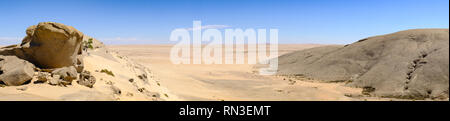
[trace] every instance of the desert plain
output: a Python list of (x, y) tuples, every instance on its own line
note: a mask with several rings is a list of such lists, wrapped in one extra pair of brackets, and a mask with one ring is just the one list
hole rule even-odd
[[(349, 95), (360, 95), (363, 89), (345, 86), (345, 82), (331, 83), (324, 83), (313, 80), (300, 80), (286, 76), (279, 76), (275, 75), (271, 76), (261, 75), (257, 73), (257, 65), (247, 64), (174, 64), (170, 61), (170, 52), (173, 45), (167, 44), (159, 45), (110, 45), (106, 47), (113, 50), (151, 69), (156, 79), (166, 88), (179, 97), (180, 100), (197, 101), (289, 101), (345, 101), (378, 100), (401, 100), (399, 99), (373, 97), (349, 97)], [(313, 44), (279, 44), (278, 49), (279, 55), (283, 55), (292, 52), (327, 45)]]

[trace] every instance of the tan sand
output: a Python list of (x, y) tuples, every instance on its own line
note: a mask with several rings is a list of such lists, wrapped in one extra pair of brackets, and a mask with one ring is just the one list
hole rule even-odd
[[(309, 101), (310, 100), (324, 101), (331, 100), (345, 101), (350, 100), (380, 100), (377, 98), (371, 98), (359, 99), (347, 97), (346, 95), (357, 95), (361, 94), (361, 89), (355, 88), (345, 87), (343, 83), (320, 83), (305, 81), (298, 81), (294, 84), (289, 84), (289, 79), (285, 77), (267, 76), (262, 76), (256, 73), (254, 65), (244, 64), (235, 64), (231, 65), (219, 64), (212, 65), (200, 64), (182, 64), (176, 65), (171, 63), (169, 55), (172, 45), (116, 45), (112, 46), (108, 46), (111, 50), (115, 50), (121, 54), (126, 56), (135, 61), (152, 69), (155, 78), (160, 81), (161, 85), (165, 87), (182, 100), (223, 100), (227, 101), (244, 100), (252, 101), (257, 100), (282, 101), (293, 100)], [(299, 50), (320, 46), (315, 44), (291, 44), (287, 45), (279, 45), (279, 55)]]
[[(32, 83), (20, 86), (14, 86), (0, 87), (0, 101), (10, 100), (15, 101), (71, 100), (77, 101), (90, 100), (97, 101), (101, 100), (112, 101), (117, 101), (138, 100), (142, 101), (157, 100), (175, 100), (238, 101), (263, 101), (267, 100), (272, 101), (324, 101), (372, 100), (397, 100), (395, 99), (370, 98), (366, 97), (351, 98), (345, 95), (361, 95), (361, 89), (342, 86), (345, 83), (319, 83), (312, 80), (301, 81), (296, 79), (278, 76), (262, 76), (256, 73), (255, 65), (243, 64), (223, 65), (207, 65), (203, 64), (197, 65), (192, 64), (186, 65), (175, 65), (170, 62), (169, 57), (169, 53), (172, 45), (118, 45), (106, 47), (110, 50), (100, 49), (94, 50), (84, 58), (85, 64), (85, 69), (91, 72), (98, 79), (93, 89), (78, 84), (74, 82), (66, 87), (54, 86), (47, 84), (34, 84)], [(279, 55), (299, 50), (320, 46), (315, 44), (289, 44), (289, 45), (279, 45)], [(102, 69), (108, 69), (114, 73), (115, 77), (99, 72)], [(145, 73), (148, 77), (148, 81), (140, 81), (138, 76)], [(115, 94), (111, 84), (121, 90), (121, 94)], [(154, 98), (152, 94), (159, 94), (158, 98)], [(139, 91), (139, 88), (144, 88), (148, 91)], [(135, 80), (133, 83), (128, 80), (132, 78)]]

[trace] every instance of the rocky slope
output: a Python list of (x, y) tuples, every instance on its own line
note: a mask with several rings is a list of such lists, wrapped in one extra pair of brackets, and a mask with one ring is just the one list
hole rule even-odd
[(362, 87), (364, 95), (412, 99), (423, 99), (427, 98), (436, 99), (448, 99), (449, 95), (449, 29), (417, 29), (404, 31), (391, 34), (366, 38), (352, 44), (341, 46), (330, 46), (314, 48), (284, 55), (279, 58), (279, 75), (293, 75), (304, 78), (310, 78), (327, 82), (347, 82), (349, 86)]
[(0, 48), (0, 100), (158, 100), (177, 99), (173, 96), (154, 79), (150, 70), (116, 53), (109, 50), (99, 41), (84, 34), (72, 27), (58, 23), (48, 22), (44, 22), (30, 27), (26, 30), (27, 35), (20, 44), (8, 46)]

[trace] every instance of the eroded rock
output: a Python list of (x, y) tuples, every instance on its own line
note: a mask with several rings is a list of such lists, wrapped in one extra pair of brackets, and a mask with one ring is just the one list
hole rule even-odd
[(34, 65), (30, 63), (29, 62), (18, 58), (14, 56), (1, 56), (0, 54), (0, 80), (4, 83), (9, 86), (18, 86), (23, 84), (26, 82), (31, 80), (34, 74)]
[(28, 56), (29, 60), (37, 65), (42, 68), (59, 68), (69, 66), (76, 66), (77, 60), (77, 56), (80, 52), (82, 37), (83, 39), (83, 34), (71, 26), (67, 26), (59, 23), (47, 22), (43, 22), (38, 24), (35, 28), (32, 27), (27, 29), (27, 36), (30, 40), (22, 42), (22, 48), (29, 48), (29, 51), (25, 51)]
[(60, 78), (62, 77), (59, 75), (52, 75), (52, 78), (47, 82), (51, 85), (55, 85), (54, 86), (58, 85), (62, 85), (62, 80)]
[(37, 76), (37, 80), (33, 83), (44, 83), (48, 81), (52, 78), (50, 73), (46, 72), (38, 72)]
[(76, 82), (79, 84), (87, 87), (92, 88), (95, 83), (96, 83), (96, 79), (95, 77), (91, 75), (89, 71), (83, 71), (80, 75), (80, 79)]
[(51, 69), (54, 68), (60, 68), (70, 66), (78, 67), (83, 64), (79, 60), (78, 56), (81, 56), (82, 52), (82, 47), (81, 45), (84, 35), (73, 27), (58, 23), (50, 22), (42, 22), (37, 25), (31, 26), (26, 30), (27, 36), (23, 39), (21, 44), (0, 48), (0, 55), (7, 55), (16, 56), (20, 58), (28, 61), (41, 68)]
[(54, 75), (59, 75), (60, 77), (60, 79), (62, 79), (64, 84), (71, 84), (74, 79), (77, 79), (77, 70), (72, 66), (68, 66), (70, 67), (65, 67), (56, 69), (51, 73)]
[[(61, 83), (66, 84), (71, 84), (72, 80), (76, 79), (78, 73), (82, 72), (84, 68), (82, 50), (82, 42), (84, 38), (84, 35), (73, 27), (58, 23), (50, 22), (44, 22), (28, 27), (26, 31), (27, 36), (23, 39), (21, 44), (9, 46), (0, 48), (0, 55), (7, 56), (13, 56), (27, 61), (31, 64), (20, 64), (8, 62), (8, 65), (19, 65), (18, 68), (12, 68), (13, 66), (9, 68), (3, 67), (4, 74), (1, 78), (6, 85), (20, 85), (29, 80), (31, 73), (30, 68), (34, 68), (35, 64), (39, 69), (37, 70), (48, 70), (54, 75), (60, 75)], [(48, 74), (40, 73), (44, 75), (38, 75), (38, 82), (43, 82), (47, 81), (51, 78)], [(52, 84), (58, 84), (59, 81), (53, 80)], [(18, 75), (20, 76), (7, 76), (12, 74)]]

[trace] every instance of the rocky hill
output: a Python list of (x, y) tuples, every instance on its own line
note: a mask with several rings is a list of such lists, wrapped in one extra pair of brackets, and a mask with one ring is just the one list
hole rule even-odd
[(150, 69), (143, 66), (132, 61), (127, 58), (109, 50), (99, 41), (82, 33), (73, 27), (53, 22), (44, 22), (37, 25), (31, 26), (25, 31), (27, 35), (20, 44), (8, 46), (0, 48), (0, 100), (158, 100), (177, 99), (173, 96), (154, 79)]
[(341, 46), (330, 46), (314, 48), (295, 52), (288, 54), (279, 57), (279, 75), (291, 75), (318, 80), (325, 82), (348, 82), (347, 86), (363, 87), (363, 94), (374, 96), (413, 99), (423, 99), (427, 98), (436, 99), (448, 99), (449, 95), (449, 29), (418, 29), (403, 31), (391, 34), (366, 38), (352, 44)]

